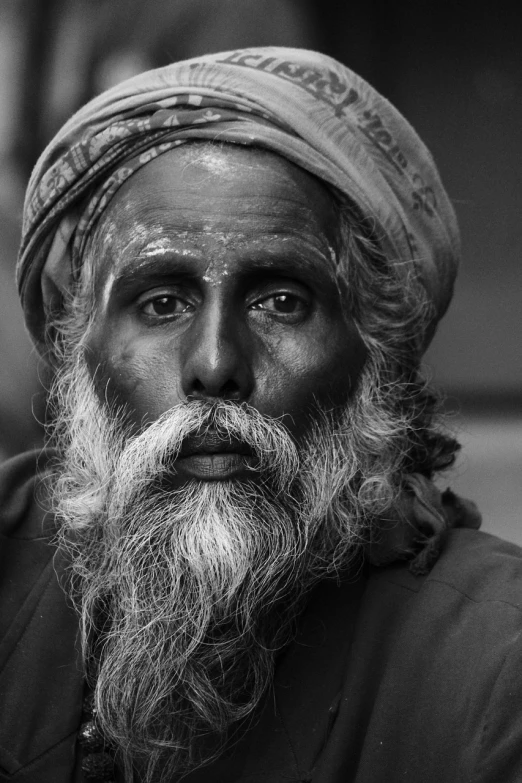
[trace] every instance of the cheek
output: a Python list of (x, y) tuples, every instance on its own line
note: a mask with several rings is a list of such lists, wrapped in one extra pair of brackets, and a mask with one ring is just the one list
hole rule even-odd
[(150, 346), (133, 345), (127, 344), (123, 341), (114, 341), (109, 338), (104, 340), (103, 347), (92, 345), (88, 364), (97, 394), (102, 402), (107, 402), (112, 406), (123, 406), (126, 410), (131, 423), (138, 426), (151, 422), (179, 402), (179, 385), (176, 358), (167, 363), (162, 353), (150, 350)]
[(304, 336), (304, 339), (287, 343), (282, 342), (270, 353), (266, 368), (258, 373), (260, 397), (269, 405), (255, 405), (269, 415), (276, 416), (283, 415), (290, 430), (297, 435), (307, 428), (318, 404), (323, 410), (346, 405), (354, 392), (366, 359), (366, 350), (354, 326), (343, 324), (342, 328)]
[(355, 391), (367, 358), (367, 350), (355, 327), (351, 327), (347, 334), (343, 334), (334, 342), (330, 346), (324, 357), (325, 366), (322, 370), (323, 385), (330, 402), (334, 407), (343, 406), (351, 399)]

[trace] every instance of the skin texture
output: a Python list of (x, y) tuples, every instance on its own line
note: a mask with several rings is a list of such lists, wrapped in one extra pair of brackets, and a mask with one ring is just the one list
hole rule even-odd
[(184, 399), (245, 401), (265, 415), (281, 418), (298, 445), (309, 428), (316, 405), (331, 409), (345, 404), (353, 392), (365, 360), (365, 347), (352, 321), (342, 308), (332, 262), (338, 246), (336, 215), (331, 195), (318, 180), (274, 153), (231, 146), (207, 148), (192, 146), (169, 151), (144, 166), (120, 188), (105, 212), (92, 247), (98, 248), (95, 300), (96, 318), (86, 343), (88, 364), (100, 399), (126, 406), (132, 424), (139, 429)]

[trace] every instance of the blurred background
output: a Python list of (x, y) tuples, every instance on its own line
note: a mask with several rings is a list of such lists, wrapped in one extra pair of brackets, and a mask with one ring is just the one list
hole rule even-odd
[(464, 259), (453, 304), (438, 332), (426, 360), (426, 370), (446, 395), (452, 425), (464, 447), (456, 467), (440, 483), (476, 500), (484, 515), (484, 528), (522, 544), (522, 28), (522, 12), (516, 3), (434, 2), (424, 0), (138, 0), (0, 0), (0, 460), (41, 442), (45, 405), (39, 364), (25, 333), (13, 280), (24, 188), (34, 162), (48, 140), (69, 115), (94, 94), (139, 71), (204, 53), (252, 45), (286, 45), (317, 49), (330, 54), (369, 80), (407, 116), (433, 153), (460, 219)]

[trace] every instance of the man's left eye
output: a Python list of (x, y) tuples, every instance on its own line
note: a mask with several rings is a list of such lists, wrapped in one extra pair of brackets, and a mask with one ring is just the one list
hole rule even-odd
[(140, 309), (145, 315), (158, 318), (180, 315), (186, 312), (190, 309), (190, 305), (185, 301), (172, 295), (159, 295), (146, 301), (141, 304)]
[(279, 314), (286, 314), (291, 315), (304, 314), (307, 308), (307, 303), (301, 298), (293, 294), (285, 293), (270, 296), (254, 304), (252, 308)]

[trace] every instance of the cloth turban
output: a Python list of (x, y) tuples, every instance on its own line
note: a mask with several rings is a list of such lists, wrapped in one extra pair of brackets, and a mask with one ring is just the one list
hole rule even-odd
[(119, 185), (153, 157), (195, 138), (259, 146), (280, 154), (323, 180), (350, 200), (372, 224), (382, 249), (407, 274), (413, 273), (423, 284), (434, 313), (423, 342), (427, 343), (450, 301), (459, 253), (459, 238), (455, 215), (429, 151), (403, 116), (364, 80), (331, 58), (311, 51), (274, 47), (266, 47), (211, 54), (142, 73), (101, 94), (77, 112), (44, 150), (32, 173), (25, 200), (22, 243), (17, 269), (17, 279), (27, 326), (37, 346), (43, 351), (46, 317), (78, 276), (85, 244), (98, 218)]

